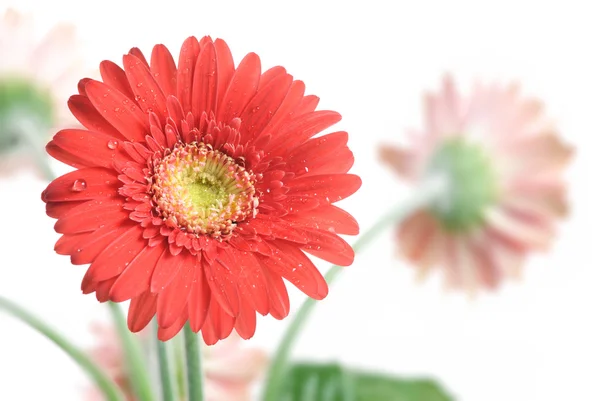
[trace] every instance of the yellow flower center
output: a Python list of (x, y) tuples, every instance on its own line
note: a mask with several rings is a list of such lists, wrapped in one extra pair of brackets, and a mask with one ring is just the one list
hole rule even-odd
[(202, 143), (192, 143), (178, 145), (166, 156), (155, 161), (152, 188), (154, 201), (159, 212), (169, 225), (193, 233), (210, 235), (216, 238), (229, 236), (237, 223), (257, 214), (258, 198), (254, 187), (255, 175), (238, 164), (230, 157)]

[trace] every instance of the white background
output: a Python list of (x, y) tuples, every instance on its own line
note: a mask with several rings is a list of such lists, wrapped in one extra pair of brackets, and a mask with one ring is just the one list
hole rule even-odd
[[(280, 63), (322, 99), (320, 108), (337, 110), (345, 117), (335, 128), (350, 131), (350, 145), (356, 156), (355, 172), (363, 177), (363, 188), (343, 205), (357, 217), (364, 230), (386, 209), (406, 196), (408, 190), (376, 160), (377, 144), (402, 140), (404, 128), (419, 126), (423, 90), (437, 90), (443, 72), (451, 72), (467, 88), (474, 80), (506, 82), (520, 80), (526, 93), (543, 98), (566, 140), (577, 148), (577, 156), (568, 173), (572, 211), (550, 253), (529, 258), (522, 282), (504, 284), (500, 291), (472, 299), (463, 294), (444, 292), (438, 276), (417, 286), (412, 269), (395, 258), (390, 232), (357, 258), (318, 309), (296, 349), (297, 358), (342, 361), (355, 366), (414, 376), (436, 376), (461, 401), (600, 400), (598, 381), (600, 354), (598, 317), (600, 274), (598, 249), (600, 145), (600, 26), (594, 1), (339, 1), (167, 1), (159, 2), (95, 1), (1, 1), (0, 13), (8, 5), (35, 12), (41, 29), (63, 20), (77, 24), (87, 63), (92, 67), (104, 59), (116, 60), (134, 45), (148, 54), (153, 44), (163, 42), (175, 52), (188, 35), (209, 35), (227, 40), (237, 62), (250, 50), (260, 54), (264, 69)], [(78, 285), (85, 269), (52, 252), (55, 235), (39, 196), (46, 184), (26, 174), (14, 179), (0, 181), (0, 292), (36, 311), (82, 345), (91, 345), (90, 322), (106, 317), (93, 296), (81, 296)], [(0, 318), (0, 400), (79, 400), (86, 381), (76, 366), (43, 338), (3, 314)], [(272, 350), (287, 323), (263, 317), (252, 344)], [(296, 308), (304, 298), (294, 290), (291, 299)]]

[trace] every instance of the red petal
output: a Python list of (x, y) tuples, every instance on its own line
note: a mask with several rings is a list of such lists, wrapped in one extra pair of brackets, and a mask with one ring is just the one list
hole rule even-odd
[(343, 199), (355, 193), (360, 187), (362, 183), (358, 176), (350, 174), (331, 174), (327, 175), (321, 175), (297, 178), (286, 184), (290, 189), (287, 196), (297, 196), (317, 199), (324, 204), (334, 203)]
[(348, 134), (345, 132), (336, 132), (309, 140), (291, 151), (285, 159), (287, 163), (289, 170), (294, 173), (297, 177), (302, 176), (327, 174), (346, 173), (353, 164), (354, 160), (352, 153), (347, 146)]
[(270, 242), (274, 249), (273, 257), (259, 257), (259, 259), (264, 266), (289, 281), (307, 295), (315, 299), (322, 299), (328, 294), (328, 286), (322, 275), (306, 255), (300, 250), (296, 246), (290, 245), (280, 240)]
[(86, 96), (74, 95), (68, 99), (68, 107), (77, 120), (85, 127), (93, 131), (103, 133), (118, 139), (122, 139), (125, 137), (105, 119), (100, 114)]
[(345, 241), (333, 233), (319, 230), (315, 230), (306, 232), (310, 239), (308, 245), (301, 245), (302, 249), (311, 254), (334, 264), (342, 266), (349, 266), (354, 261), (354, 252), (351, 246)]
[(234, 327), (235, 319), (227, 314), (219, 305), (219, 303), (213, 298), (210, 303), (210, 309), (204, 325), (202, 328), (202, 333), (204, 340), (207, 345), (213, 345), (219, 340), (228, 337), (231, 333)]
[(124, 55), (123, 60), (126, 76), (135, 95), (136, 102), (145, 113), (155, 112), (164, 123), (167, 113), (166, 98), (157, 82), (154, 79), (149, 69), (137, 57), (130, 55)]
[(188, 320), (187, 311), (184, 310), (179, 316), (178, 314), (176, 321), (171, 326), (167, 328), (159, 327), (158, 332), (158, 339), (161, 341), (167, 341), (171, 339), (180, 332), (183, 327)]
[(94, 261), (89, 268), (86, 274), (90, 276), (95, 281), (100, 281), (109, 279), (120, 274), (130, 263), (147, 245), (147, 241), (142, 236), (142, 230), (140, 226), (134, 226), (124, 233), (118, 238), (113, 241)]
[(295, 225), (313, 228), (333, 232), (338, 234), (357, 235), (359, 232), (359, 227), (357, 222), (352, 215), (341, 209), (333, 205), (327, 205), (310, 211), (287, 215), (284, 219)]
[(180, 51), (177, 74), (177, 97), (182, 107), (185, 115), (191, 110), (191, 102), (194, 68), (200, 49), (198, 41), (195, 37), (189, 37), (184, 42)]
[(76, 170), (60, 177), (51, 182), (42, 194), (42, 201), (47, 202), (78, 201), (84, 200), (114, 198), (118, 196), (117, 190), (121, 185), (114, 172), (103, 168), (83, 168), (85, 169)]
[(274, 79), (281, 76), (286, 74), (286, 69), (281, 66), (276, 66), (269, 69), (262, 73), (259, 84), (258, 90), (261, 91), (268, 84)]
[(85, 85), (92, 79), (88, 78), (83, 78), (78, 82), (77, 86), (78, 92), (80, 95), (87, 96), (87, 95), (85, 91)]
[(150, 290), (154, 293), (159, 293), (164, 290), (169, 283), (178, 275), (184, 264), (190, 262), (186, 255), (190, 254), (185, 250), (183, 254), (174, 255), (170, 252), (165, 252), (159, 260), (152, 276)]
[(187, 312), (186, 307), (190, 293), (195, 270), (201, 268), (200, 264), (197, 257), (186, 251), (185, 255), (180, 255), (180, 257), (187, 259), (177, 275), (165, 289), (159, 294), (157, 308), (157, 317), (159, 326), (163, 328), (167, 328), (175, 324), (178, 318), (185, 313), (187, 318)]
[(217, 62), (214, 44), (210, 42), (205, 45), (201, 52), (196, 63), (193, 79), (192, 99), (191, 101), (192, 113), (196, 116), (200, 116), (205, 111), (209, 116), (211, 112), (216, 112), (216, 101), (218, 80), (217, 69)]
[(129, 212), (123, 208), (123, 202), (119, 199), (111, 199), (109, 200), (92, 200), (82, 204), (71, 210), (57, 221), (54, 228), (57, 233), (73, 234), (94, 231), (105, 226), (114, 226), (123, 221), (128, 219)]
[(121, 141), (116, 139), (111, 135), (83, 130), (75, 129), (66, 129), (58, 132), (46, 147), (47, 152), (56, 159), (77, 168), (88, 167), (99, 167), (112, 168), (114, 159), (117, 158), (122, 161), (126, 160), (126, 156), (122, 154), (120, 149)]
[(307, 239), (303, 231), (296, 229), (288, 222), (277, 217), (270, 217), (260, 213), (256, 218), (249, 221), (248, 226), (255, 230), (259, 234), (265, 236), (284, 239), (290, 241), (300, 243), (306, 243)]
[(231, 248), (231, 254), (240, 271), (238, 281), (239, 294), (242, 296), (241, 303), (250, 302), (254, 309), (265, 316), (269, 311), (269, 301), (266, 278), (265, 278), (262, 267), (258, 261), (254, 256), (252, 252), (239, 251)]
[[(202, 327), (202, 334), (204, 342), (208, 345), (213, 345), (217, 343), (219, 339), (215, 326), (213, 323), (213, 319), (210, 313), (207, 313), (204, 323)], [(212, 303), (217, 304), (219, 303), (213, 299), (209, 305), (209, 312), (213, 309)]]
[(241, 142), (245, 143), (250, 141), (260, 134), (270, 121), (281, 105), (289, 91), (293, 79), (291, 75), (283, 74), (273, 79), (252, 98), (242, 113), (240, 117), (243, 123), (240, 128), (240, 132), (242, 136)]
[(220, 249), (217, 259), (211, 263), (204, 263), (207, 280), (213, 296), (225, 311), (232, 316), (237, 316), (239, 312), (239, 298), (237, 284), (237, 276), (239, 273), (239, 268), (235, 262), (228, 253), (228, 250)]
[(134, 97), (131, 87), (124, 71), (118, 65), (111, 61), (106, 60), (100, 63), (100, 71), (102, 78), (103, 82), (112, 87), (116, 89), (120, 92), (128, 97), (128, 98), (133, 99)]
[(166, 250), (166, 245), (161, 243), (154, 247), (146, 247), (137, 255), (120, 275), (111, 290), (110, 299), (115, 302), (120, 302), (131, 299), (150, 289), (150, 281), (158, 261)]
[(117, 278), (118, 277), (112, 277), (114, 278), (108, 280), (102, 281), (101, 282), (97, 284), (95, 291), (96, 291), (96, 297), (99, 302), (107, 302), (109, 299), (109, 293)]
[(149, 71), (150, 67), (145, 57), (139, 48), (135, 47), (134, 47), (132, 48), (131, 48), (128, 54), (134, 56), (139, 59), (142, 63), (142, 65), (148, 69)]
[(230, 83), (235, 71), (234, 61), (228, 45), (222, 39), (216, 39), (214, 43), (217, 59), (217, 67), (218, 69), (217, 74), (219, 82), (218, 81), (217, 96), (217, 100), (216, 104), (220, 105), (230, 84)]
[(54, 248), (55, 252), (61, 255), (69, 255), (72, 253), (74, 253), (81, 243), (83, 239), (87, 238), (88, 233), (80, 233), (82, 234), (67, 235), (63, 235), (56, 243)]
[(256, 311), (252, 306), (250, 300), (243, 297), (242, 299), (239, 316), (235, 319), (235, 328), (237, 333), (244, 339), (249, 339), (254, 336), (256, 329)]
[(326, 129), (341, 120), (341, 115), (333, 111), (322, 110), (300, 116), (287, 123), (278, 130), (276, 139), (270, 143), (273, 147), (273, 154), (285, 152), (300, 145), (318, 133)]
[(193, 331), (196, 332), (200, 331), (204, 323), (209, 309), (209, 305), (211, 297), (211, 291), (205, 276), (203, 263), (199, 262), (194, 271), (194, 280), (192, 284), (191, 291), (189, 296), (188, 305), (190, 324)]
[(308, 211), (315, 209), (321, 205), (318, 199), (309, 197), (303, 197), (289, 196), (283, 200), (278, 202), (283, 208), (286, 212), (290, 214), (307, 212)]
[(119, 91), (103, 83), (92, 80), (86, 86), (86, 90), (92, 103), (97, 110), (101, 112), (103, 117), (121, 133), (126, 138), (131, 141), (143, 142), (147, 133), (149, 133), (148, 117), (134, 103), (131, 99)]
[(136, 226), (138, 224), (130, 223), (126, 225), (113, 227), (109, 226), (106, 226), (88, 235), (85, 241), (82, 241), (76, 252), (71, 254), (71, 262), (76, 265), (92, 263), (97, 256), (103, 251), (117, 238), (129, 230), (132, 226)]
[(285, 98), (278, 109), (262, 132), (262, 133), (257, 132), (255, 136), (255, 140), (263, 135), (274, 134), (278, 131), (282, 124), (288, 121), (291, 115), (293, 115), (294, 111), (300, 103), (303, 97), (305, 90), (305, 84), (301, 81), (295, 80), (292, 84)]
[(256, 94), (260, 77), (260, 72), (261, 66), (259, 57), (254, 53), (248, 53), (240, 63), (233, 76), (230, 84), (219, 106), (217, 120), (222, 122), (229, 123), (234, 117), (240, 117), (241, 113), (252, 97)]
[(314, 95), (308, 95), (303, 98), (298, 107), (295, 111), (295, 116), (300, 116), (314, 111), (318, 105), (320, 98)]
[(284, 283), (281, 277), (269, 269), (264, 269), (264, 273), (267, 281), (269, 295), (270, 309), (270, 314), (277, 319), (283, 319), (289, 314), (290, 308), (290, 303), (288, 293)]
[(175, 62), (169, 50), (163, 44), (159, 44), (154, 46), (151, 57), (151, 71), (156, 81), (161, 88), (163, 93), (168, 97), (170, 95), (176, 95), (177, 87), (177, 70)]
[(129, 308), (127, 321), (129, 329), (135, 333), (144, 329), (152, 319), (156, 313), (157, 295), (148, 291), (132, 299)]
[(46, 204), (46, 214), (50, 217), (54, 218), (58, 218), (62, 216), (74, 208), (82, 204), (87, 201), (79, 201), (77, 202), (51, 202)]
[(211, 307), (209, 312), (211, 317), (217, 334), (220, 339), (225, 339), (230, 335), (233, 330), (235, 322), (235, 318), (227, 314), (220, 306), (217, 302), (211, 302)]

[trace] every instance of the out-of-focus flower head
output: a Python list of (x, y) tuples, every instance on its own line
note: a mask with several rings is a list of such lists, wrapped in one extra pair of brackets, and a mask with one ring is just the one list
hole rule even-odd
[(405, 147), (382, 146), (381, 158), (401, 176), (417, 185), (434, 181), (441, 182), (443, 190), (430, 204), (411, 215), (397, 228), (397, 238), (401, 253), (424, 273), (433, 268), (443, 268), (448, 285), (473, 290), (481, 287), (496, 288), (504, 277), (518, 275), (525, 257), (529, 251), (546, 249), (554, 238), (556, 221), (567, 214), (565, 183), (560, 176), (572, 156), (572, 150), (561, 142), (554, 127), (545, 115), (540, 101), (522, 97), (516, 85), (476, 85), (471, 96), (459, 95), (452, 79), (447, 77), (440, 93), (426, 96), (424, 130), (410, 133), (410, 144)]
[(82, 70), (73, 26), (64, 24), (55, 26), (41, 40), (36, 40), (33, 19), (30, 15), (22, 15), (13, 9), (9, 9), (0, 16), (0, 173), (5, 173), (19, 167), (30, 166), (43, 151), (44, 144), (53, 133), (54, 127), (74, 124), (75, 120), (69, 115), (66, 102)]
[[(210, 401), (250, 401), (252, 389), (264, 372), (268, 362), (267, 354), (259, 349), (245, 346), (239, 336), (233, 335), (213, 346), (202, 346), (202, 361), (205, 378), (204, 382), (205, 400)], [(95, 325), (94, 331), (98, 340), (97, 344), (91, 351), (91, 356), (95, 361), (115, 382), (122, 390), (128, 401), (135, 401), (136, 397), (129, 382), (122, 346), (115, 330), (111, 326)], [(96, 389), (91, 387), (86, 396), (86, 401), (102, 401), (104, 396)], [(148, 330), (144, 330), (140, 335), (150, 339)], [(178, 393), (182, 401), (186, 398), (182, 393), (183, 389), (179, 389)], [(177, 374), (183, 375), (184, 371)]]

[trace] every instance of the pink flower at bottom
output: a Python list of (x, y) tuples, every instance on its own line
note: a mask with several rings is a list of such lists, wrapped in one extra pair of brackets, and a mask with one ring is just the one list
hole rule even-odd
[(557, 220), (567, 215), (566, 187), (561, 175), (571, 158), (572, 149), (562, 143), (554, 128), (545, 115), (540, 101), (522, 97), (517, 86), (476, 85), (470, 97), (459, 94), (451, 78), (447, 78), (440, 93), (426, 96), (424, 129), (412, 133), (409, 145), (404, 147), (388, 146), (381, 147), (381, 158), (401, 176), (417, 186), (435, 179), (442, 181), (443, 192), (425, 207), (417, 211), (398, 226), (397, 239), (401, 254), (416, 266), (422, 275), (435, 268), (443, 270), (448, 285), (473, 291), (480, 287), (495, 288), (508, 276), (518, 275), (526, 255), (531, 251), (547, 249), (553, 239)]
[[(202, 365), (205, 376), (204, 383), (205, 401), (250, 401), (252, 387), (264, 372), (268, 361), (266, 353), (258, 349), (245, 347), (240, 337), (235, 334), (213, 346), (203, 346)], [(98, 325), (93, 328), (100, 342), (90, 353), (94, 360), (115, 382), (123, 391), (129, 401), (137, 401), (129, 382), (125, 362), (120, 340), (112, 327)], [(90, 388), (86, 395), (85, 401), (103, 401), (103, 395), (95, 388)], [(145, 331), (138, 335), (145, 336)], [(150, 341), (151, 336), (147, 336)]]

